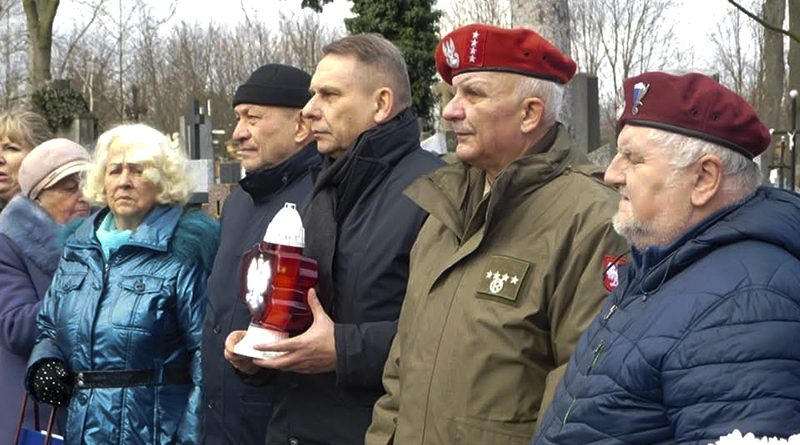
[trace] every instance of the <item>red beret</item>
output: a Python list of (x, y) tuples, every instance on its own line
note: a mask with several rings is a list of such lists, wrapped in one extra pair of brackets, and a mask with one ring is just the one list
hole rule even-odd
[(620, 132), (625, 124), (652, 127), (701, 139), (733, 149), (751, 159), (766, 150), (771, 140), (769, 130), (761, 121), (753, 109), (744, 99), (709, 77), (696, 72), (678, 76), (662, 72), (648, 72), (625, 80), (623, 85), (625, 104), (617, 123), (617, 128)]
[(577, 66), (574, 61), (534, 31), (524, 28), (508, 29), (482, 24), (472, 24), (457, 29), (445, 36), (438, 44), (435, 55), (437, 70), (446, 83), (452, 84), (452, 77), (464, 72), (483, 71), (495, 71), (510, 72), (557, 82), (564, 85), (574, 76)]

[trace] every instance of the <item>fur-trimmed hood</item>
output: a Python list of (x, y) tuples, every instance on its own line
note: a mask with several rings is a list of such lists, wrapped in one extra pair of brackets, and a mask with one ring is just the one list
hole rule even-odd
[(187, 261), (194, 261), (201, 264), (206, 273), (210, 274), (220, 241), (219, 223), (200, 211), (193, 210), (184, 213), (178, 223), (170, 248), (175, 255)]
[(57, 240), (61, 225), (55, 222), (40, 205), (19, 194), (11, 199), (0, 214), (0, 233), (4, 234), (15, 243), (20, 250), (29, 260), (43, 271), (49, 274), (54, 273), (59, 261), (62, 250)]

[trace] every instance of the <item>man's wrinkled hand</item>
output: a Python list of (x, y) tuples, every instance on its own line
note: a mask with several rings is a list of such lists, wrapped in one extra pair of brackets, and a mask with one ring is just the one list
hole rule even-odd
[(252, 360), (254, 364), (262, 367), (307, 374), (316, 374), (336, 370), (336, 352), (334, 336), (334, 323), (325, 311), (318, 299), (314, 289), (310, 289), (308, 293), (308, 303), (313, 316), (313, 322), (307, 331), (298, 336), (269, 344), (258, 344), (254, 346), (255, 350), (282, 353), (278, 357)]
[(238, 370), (246, 374), (253, 375), (257, 373), (259, 369), (257, 365), (253, 363), (253, 359), (249, 357), (240, 355), (234, 352), (234, 348), (244, 337), (247, 331), (239, 330), (230, 333), (225, 340), (225, 345), (224, 356), (227, 361)]

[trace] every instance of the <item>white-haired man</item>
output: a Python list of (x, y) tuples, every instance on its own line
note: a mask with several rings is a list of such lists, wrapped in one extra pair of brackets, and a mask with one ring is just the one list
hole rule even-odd
[(367, 444), (526, 444), (532, 436), (548, 378), (555, 380), (553, 371), (567, 361), (579, 336), (593, 318), (611, 287), (610, 275), (604, 273), (613, 258), (628, 251), (626, 242), (614, 232), (610, 222), (615, 192), (601, 183), (598, 169), (584, 164), (570, 148), (569, 135), (558, 122), (563, 87), (575, 73), (576, 63), (531, 30), (472, 25), (455, 30), (441, 41), (436, 52), (437, 67), (444, 80), (454, 86), (454, 96), (442, 114), (452, 124), (458, 140), (456, 155), (462, 162), (439, 169), (412, 185), (405, 193), (430, 213), (413, 250), (407, 294), (383, 379), (387, 394), (377, 402), (366, 438)]
[(620, 285), (580, 341), (533, 443), (538, 444), (709, 444), (737, 429), (761, 436), (788, 436), (800, 431), (800, 349), (796, 344), (800, 329), (800, 200), (795, 194), (771, 188), (759, 188), (759, 168), (752, 159), (769, 147), (770, 133), (744, 99), (706, 76), (694, 73), (679, 76), (653, 71), (624, 81), (626, 105), (619, 121), (618, 152), (607, 171), (605, 181), (619, 189), (620, 199), (613, 226), (633, 244), (633, 264), (620, 274)]

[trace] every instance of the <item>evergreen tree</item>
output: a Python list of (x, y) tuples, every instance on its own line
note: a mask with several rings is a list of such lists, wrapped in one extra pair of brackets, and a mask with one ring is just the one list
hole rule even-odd
[[(409, 71), (413, 102), (427, 129), (431, 128), (431, 113), (435, 100), (430, 88), (435, 72), (434, 52), (438, 39), (438, 21), (442, 12), (433, 9), (436, 0), (353, 0), (352, 10), (356, 17), (344, 20), (347, 29), (351, 34), (375, 32), (379, 33), (392, 42), (402, 51)], [(332, 0), (303, 0), (302, 5), (318, 11)]]

